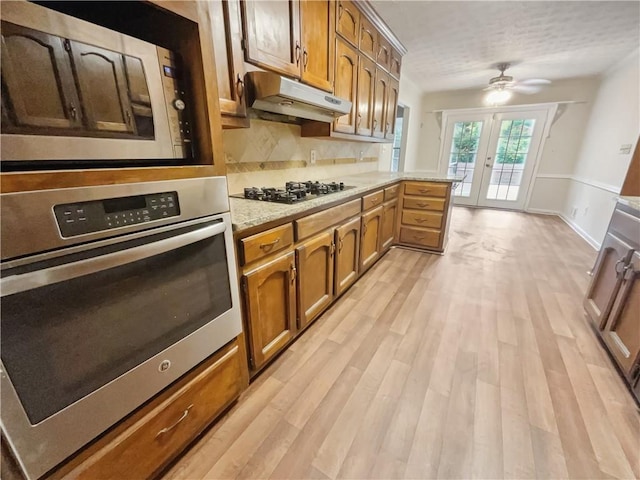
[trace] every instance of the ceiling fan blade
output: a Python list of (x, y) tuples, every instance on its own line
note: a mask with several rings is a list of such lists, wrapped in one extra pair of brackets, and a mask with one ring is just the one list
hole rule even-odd
[(542, 86), (527, 85), (516, 85), (512, 87), (511, 86), (511, 90), (518, 93), (529, 94), (534, 94), (539, 92), (542, 90)]
[(520, 85), (548, 85), (552, 83), (550, 80), (544, 79), (526, 79), (524, 80), (516, 82)]

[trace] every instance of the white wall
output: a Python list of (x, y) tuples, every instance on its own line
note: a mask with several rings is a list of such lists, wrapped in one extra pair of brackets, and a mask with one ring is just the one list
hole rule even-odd
[[(582, 143), (569, 187), (565, 204), (561, 214), (594, 245), (599, 246), (605, 234), (611, 214), (615, 206), (615, 199), (622, 186), (640, 130), (640, 50), (636, 50), (605, 73), (595, 99), (589, 121), (585, 129)], [(619, 154), (619, 148), (625, 144), (632, 144), (631, 152), (627, 154)], [(573, 218), (574, 208), (578, 210)]]

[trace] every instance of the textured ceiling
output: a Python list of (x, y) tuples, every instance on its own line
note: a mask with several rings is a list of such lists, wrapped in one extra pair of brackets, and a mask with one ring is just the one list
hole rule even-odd
[(425, 91), (441, 91), (487, 86), (489, 78), (499, 73), (490, 66), (500, 62), (511, 62), (513, 66), (506, 72), (517, 80), (532, 78), (558, 79), (587, 76), (599, 74), (640, 46), (640, 1), (425, 1), (383, 0), (370, 2), (410, 52), (403, 59), (403, 71)]

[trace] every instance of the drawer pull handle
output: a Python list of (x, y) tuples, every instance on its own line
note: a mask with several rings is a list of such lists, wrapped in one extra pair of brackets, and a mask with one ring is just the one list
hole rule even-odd
[(260, 248), (264, 250), (268, 250), (274, 247), (280, 240), (280, 238), (276, 238), (274, 241), (266, 243), (260, 244)]
[(290, 267), (290, 272), (291, 282), (292, 284), (295, 280), (297, 275), (297, 270), (294, 264), (291, 264)]
[(423, 208), (429, 206), (429, 203), (422, 202), (418, 202), (417, 205), (418, 206)]
[(421, 224), (425, 222), (426, 221), (428, 220), (426, 219), (415, 217), (414, 218), (416, 222)]
[(419, 192), (423, 193), (427, 193), (431, 190), (429, 189), (419, 189)]
[(426, 239), (426, 236), (415, 236), (414, 234), (414, 239), (419, 240), (417, 241), (422, 241)]
[(343, 238), (339, 238), (338, 251), (339, 255), (340, 254), (343, 248)]
[(374, 204), (378, 203), (379, 199), (377, 198), (373, 198), (369, 201), (373, 204)]
[(172, 425), (161, 430), (156, 434), (155, 438), (157, 438), (161, 435), (167, 433), (176, 427), (183, 421), (186, 419), (190, 411), (190, 409), (194, 406), (191, 403), (183, 413), (181, 417)]

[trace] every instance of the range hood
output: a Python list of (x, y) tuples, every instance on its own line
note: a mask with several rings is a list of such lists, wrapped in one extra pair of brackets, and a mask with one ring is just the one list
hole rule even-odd
[(247, 73), (246, 78), (249, 89), (249, 106), (255, 109), (284, 115), (330, 123), (338, 117), (347, 114), (351, 111), (352, 103), (348, 100), (340, 98), (328, 93), (271, 72), (255, 71)]

